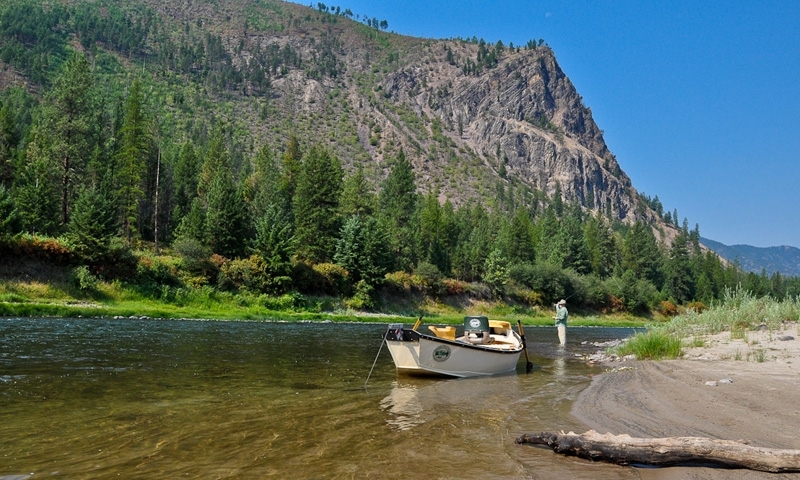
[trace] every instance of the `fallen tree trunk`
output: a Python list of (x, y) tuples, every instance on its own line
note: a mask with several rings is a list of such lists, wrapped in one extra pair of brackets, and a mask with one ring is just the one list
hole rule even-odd
[(600, 434), (592, 430), (583, 434), (542, 432), (538, 434), (525, 434), (516, 439), (516, 443), (548, 446), (558, 453), (594, 460), (600, 460), (623, 465), (640, 464), (654, 466), (699, 465), (711, 465), (730, 468), (742, 468), (773, 473), (800, 472), (800, 450), (789, 450), (754, 447), (737, 441), (718, 440), (700, 437), (644, 438), (634, 438), (627, 435)]

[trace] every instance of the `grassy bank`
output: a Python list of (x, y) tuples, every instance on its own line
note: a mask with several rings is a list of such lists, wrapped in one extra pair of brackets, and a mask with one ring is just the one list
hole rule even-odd
[(730, 331), (733, 337), (741, 338), (749, 331), (760, 329), (779, 330), (783, 323), (799, 321), (800, 317), (800, 297), (778, 301), (768, 297), (757, 297), (744, 289), (726, 290), (722, 301), (701, 312), (690, 310), (664, 323), (649, 325), (648, 330), (633, 337), (615, 352), (620, 355), (634, 354), (640, 359), (676, 358), (682, 356), (682, 345), (694, 342), (701, 336)]
[[(88, 291), (77, 288), (69, 278), (51, 271), (47, 282), (15, 279), (0, 280), (0, 317), (139, 317), (173, 319), (190, 318), (196, 319), (372, 322), (386, 323), (395, 322), (411, 323), (421, 315), (426, 323), (461, 324), (465, 315), (486, 315), (493, 319), (510, 321), (515, 324), (519, 319), (526, 325), (552, 325), (552, 312), (547, 309), (516, 304), (512, 301), (496, 300), (476, 300), (463, 295), (456, 297), (433, 297), (420, 294), (385, 294), (381, 296), (378, 309), (368, 312), (349, 309), (341, 298), (325, 296), (305, 296), (296, 293), (276, 296), (224, 292), (210, 287), (198, 287), (164, 288), (146, 291), (117, 282), (99, 282)], [(570, 326), (601, 326), (642, 327), (651, 319), (626, 315), (600, 315), (595, 312), (572, 311), (570, 319)]]

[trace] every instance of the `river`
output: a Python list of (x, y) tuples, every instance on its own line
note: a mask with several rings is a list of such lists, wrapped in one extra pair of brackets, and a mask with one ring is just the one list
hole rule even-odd
[(521, 433), (587, 429), (570, 414), (571, 403), (602, 368), (587, 366), (578, 356), (597, 349), (581, 342), (604, 341), (631, 335), (631, 328), (569, 328), (567, 349), (559, 349), (554, 328), (529, 327), (525, 330), (534, 370), (526, 375), (524, 355), (515, 374), (489, 378), (452, 380), (398, 376), (386, 348), (380, 349), (384, 324), (246, 322), (130, 319), (0, 319), (0, 480), (33, 478), (125, 479), (394, 478), (520, 479), (571, 478), (603, 479), (638, 478), (636, 470), (560, 456), (542, 448), (513, 443)]

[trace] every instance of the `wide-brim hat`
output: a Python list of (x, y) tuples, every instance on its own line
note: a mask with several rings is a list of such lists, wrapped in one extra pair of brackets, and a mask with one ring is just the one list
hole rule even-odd
[(557, 306), (558, 305), (566, 305), (566, 300), (562, 299), (558, 302)]

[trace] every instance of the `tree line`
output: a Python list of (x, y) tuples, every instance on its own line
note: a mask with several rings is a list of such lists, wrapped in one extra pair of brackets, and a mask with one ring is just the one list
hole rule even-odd
[(540, 208), (489, 209), (479, 201), (456, 206), (433, 190), (422, 195), (410, 161), (401, 150), (391, 159), (388, 176), (373, 186), (358, 165), (348, 172), (332, 152), (319, 144), (302, 145), (294, 135), (283, 145), (265, 145), (250, 157), (234, 146), (225, 123), (211, 125), (206, 136), (178, 143), (159, 134), (157, 114), (148, 109), (142, 80), (133, 80), (122, 98), (106, 98), (99, 88), (89, 61), (82, 53), (72, 53), (39, 104), (8, 88), (0, 98), (0, 230), (6, 250), (32, 236), (52, 238), (69, 253), (72, 262), (87, 267), (95, 276), (120, 277), (120, 267), (137, 261), (132, 251), (145, 245), (167, 247), (179, 257), (182, 275), (167, 271), (157, 280), (169, 286), (187, 282), (275, 295), (292, 291), (329, 293), (351, 297), (354, 307), (374, 307), (378, 291), (388, 285), (418, 288), (435, 295), (468, 294), (495, 297), (509, 296), (531, 304), (545, 304), (568, 296), (573, 303), (606, 311), (641, 311), (694, 302), (711, 303), (729, 287), (738, 286), (780, 298), (798, 294), (798, 279), (746, 273), (699, 246), (699, 227), (689, 231), (686, 220), (669, 243), (659, 240), (652, 226), (641, 222), (625, 225), (562, 200), (559, 191)]

